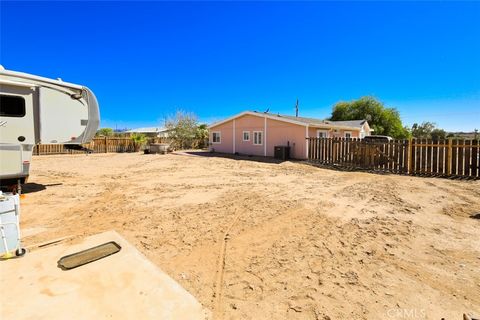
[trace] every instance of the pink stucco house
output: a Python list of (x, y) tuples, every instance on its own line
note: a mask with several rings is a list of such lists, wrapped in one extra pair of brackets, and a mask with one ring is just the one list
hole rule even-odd
[(297, 159), (308, 159), (307, 137), (330, 137), (363, 138), (372, 132), (366, 120), (341, 121), (332, 121), (310, 118), (272, 114), (253, 111), (246, 111), (216, 123), (209, 126), (209, 135), (210, 149), (216, 152), (262, 156), (274, 156), (274, 146), (290, 146), (290, 157)]

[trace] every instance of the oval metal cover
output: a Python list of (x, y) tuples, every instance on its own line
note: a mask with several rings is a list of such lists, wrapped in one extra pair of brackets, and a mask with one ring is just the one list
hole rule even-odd
[(59, 259), (57, 263), (59, 268), (63, 270), (68, 270), (73, 269), (78, 267), (112, 255), (120, 251), (121, 250), (121, 246), (115, 242), (111, 241), (76, 253), (65, 256)]

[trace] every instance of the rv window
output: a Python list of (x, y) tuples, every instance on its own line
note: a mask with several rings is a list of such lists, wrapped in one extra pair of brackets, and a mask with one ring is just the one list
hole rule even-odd
[(25, 101), (23, 97), (15, 96), (4, 95), (0, 95), (0, 116), (7, 117), (21, 117), (25, 116)]

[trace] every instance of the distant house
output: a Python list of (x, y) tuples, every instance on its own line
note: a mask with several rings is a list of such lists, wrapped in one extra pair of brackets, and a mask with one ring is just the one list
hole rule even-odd
[(308, 159), (306, 137), (325, 137), (362, 138), (371, 134), (372, 130), (366, 120), (338, 121), (332, 121), (312, 118), (308, 118), (250, 111), (246, 111), (209, 126), (209, 141), (211, 146), (216, 152), (233, 153), (262, 156), (273, 156), (275, 146), (288, 144), (291, 148), (290, 157), (298, 159)]
[(159, 127), (144, 127), (146, 128), (141, 128), (133, 129), (125, 131), (125, 133), (130, 134), (134, 133), (143, 134), (147, 136), (148, 137), (168, 137), (169, 131), (168, 129)]

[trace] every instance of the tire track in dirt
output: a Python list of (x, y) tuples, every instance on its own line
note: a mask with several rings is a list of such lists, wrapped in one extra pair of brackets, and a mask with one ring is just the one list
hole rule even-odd
[[(330, 171), (287, 161), (280, 164), (218, 158), (166, 156), (148, 157), (138, 154), (110, 154), (84, 157), (70, 156), (34, 159), (31, 181), (45, 184), (62, 182), (64, 185), (29, 194), (26, 198), (23, 223), (28, 227), (41, 227), (47, 231), (33, 237), (49, 239), (77, 231), (87, 234), (115, 228), (149, 258), (187, 289), (205, 306), (218, 312), (225, 319), (377, 319), (386, 318), (385, 311), (393, 308), (428, 308), (432, 318), (453, 318), (461, 312), (478, 312), (480, 305), (475, 282), (479, 280), (480, 242), (477, 236), (479, 219), (469, 218), (479, 206), (479, 182)], [(223, 279), (219, 281), (219, 263), (224, 251)], [(230, 236), (223, 251), (221, 245), (227, 232)], [(217, 289), (222, 290), (220, 295), (213, 297)], [(231, 227), (236, 216), (239, 220)], [(468, 297), (458, 294), (459, 289)]]

